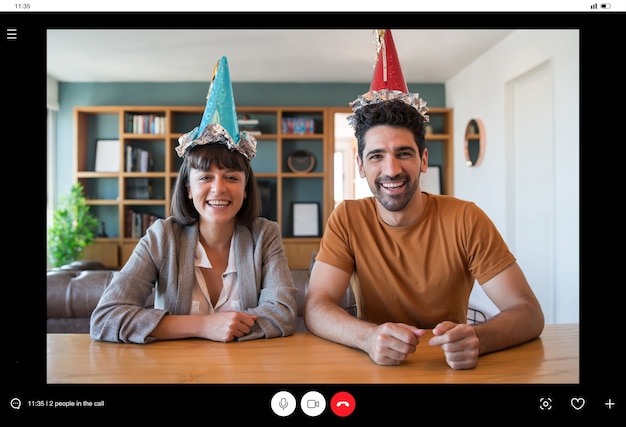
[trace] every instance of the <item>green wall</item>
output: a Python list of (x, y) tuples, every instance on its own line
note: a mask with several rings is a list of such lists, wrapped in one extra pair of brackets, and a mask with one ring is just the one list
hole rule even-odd
[[(68, 192), (72, 184), (74, 166), (73, 161), (73, 110), (74, 106), (108, 105), (205, 105), (209, 82), (173, 83), (135, 83), (131, 82), (113, 83), (81, 83), (59, 82), (59, 100), (60, 108), (57, 114), (57, 176), (56, 185), (57, 199)], [(360, 84), (350, 83), (232, 83), (236, 106), (297, 106), (348, 107), (350, 102), (369, 90), (369, 82)], [(445, 107), (445, 84), (407, 84), (410, 92), (419, 92), (421, 97), (432, 107)]]

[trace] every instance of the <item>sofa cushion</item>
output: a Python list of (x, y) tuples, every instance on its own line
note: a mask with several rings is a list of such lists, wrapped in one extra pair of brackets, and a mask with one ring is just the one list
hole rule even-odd
[(96, 306), (104, 290), (111, 280), (115, 272), (108, 270), (55, 270), (48, 272), (47, 283), (47, 318), (89, 318), (92, 312)]
[(106, 270), (105, 266), (101, 262), (92, 260), (77, 260), (59, 267), (59, 269), (64, 270)]

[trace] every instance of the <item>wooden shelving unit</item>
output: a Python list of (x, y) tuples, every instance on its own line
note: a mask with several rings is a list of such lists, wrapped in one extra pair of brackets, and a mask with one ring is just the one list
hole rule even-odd
[[(86, 250), (84, 258), (99, 260), (109, 268), (119, 269), (126, 262), (139, 239), (139, 235), (133, 233), (133, 224), (128, 222), (130, 209), (144, 219), (152, 217), (166, 217), (170, 215), (171, 194), (181, 162), (175, 151), (179, 137), (199, 124), (205, 106), (86, 106), (74, 108), (75, 137), (74, 164), (74, 179), (84, 185), (88, 202), (93, 213), (103, 222), (107, 237), (99, 237)], [(264, 215), (280, 224), (287, 255), (291, 269), (305, 269), (309, 267), (311, 254), (318, 249), (320, 237), (333, 205), (333, 156), (332, 141), (327, 124), (329, 112), (327, 108), (310, 107), (246, 107), (236, 109), (240, 116), (246, 115), (259, 121), (260, 135), (256, 135), (258, 153), (251, 163), (264, 197)], [(310, 237), (294, 236), (292, 203), (319, 204), (318, 226), (319, 235)], [(119, 140), (119, 169), (112, 172), (95, 172), (97, 140)], [(287, 159), (291, 152), (304, 149), (315, 156), (315, 166), (310, 172), (293, 172), (289, 167)], [(128, 147), (149, 152), (148, 170), (137, 170), (128, 163)], [(132, 130), (133, 117), (145, 117), (148, 123), (160, 123), (154, 128), (147, 127), (145, 134)], [(302, 133), (283, 127), (288, 119), (305, 119), (310, 127)], [(145, 228), (145, 224), (136, 228)]]
[(430, 120), (429, 124), (433, 133), (426, 133), (426, 146), (429, 152), (429, 165), (439, 165), (442, 169), (442, 194), (454, 195), (454, 184), (453, 147), (453, 110), (450, 108), (430, 107), (428, 113)]

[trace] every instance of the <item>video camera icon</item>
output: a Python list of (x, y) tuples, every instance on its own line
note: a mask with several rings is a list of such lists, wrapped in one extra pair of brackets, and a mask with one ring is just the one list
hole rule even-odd
[(301, 399), (301, 409), (305, 414), (309, 416), (314, 417), (318, 416), (322, 414), (326, 408), (326, 400), (324, 396), (320, 393), (316, 391), (308, 391)]
[(306, 403), (307, 408), (311, 409), (319, 407), (320, 403), (319, 401), (313, 399), (309, 399)]

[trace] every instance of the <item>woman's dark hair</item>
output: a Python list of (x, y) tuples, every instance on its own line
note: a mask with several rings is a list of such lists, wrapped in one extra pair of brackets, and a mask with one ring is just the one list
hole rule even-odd
[(420, 157), (423, 153), (425, 146), (425, 118), (412, 106), (400, 100), (389, 100), (364, 106), (355, 112), (355, 133), (358, 143), (358, 155), (363, 160), (363, 152), (365, 143), (364, 138), (365, 133), (371, 128), (380, 125), (386, 125), (399, 128), (405, 128), (413, 133)]
[(246, 177), (246, 197), (241, 208), (237, 214), (237, 222), (244, 225), (250, 225), (255, 219), (261, 215), (261, 196), (249, 160), (237, 151), (230, 151), (226, 145), (218, 143), (195, 146), (189, 149), (184, 158), (174, 187), (171, 205), (171, 213), (179, 223), (186, 225), (195, 223), (199, 218), (199, 214), (193, 204), (193, 200), (189, 199), (187, 189), (189, 185), (191, 168), (207, 172), (213, 164), (221, 169), (230, 169), (244, 172)]

